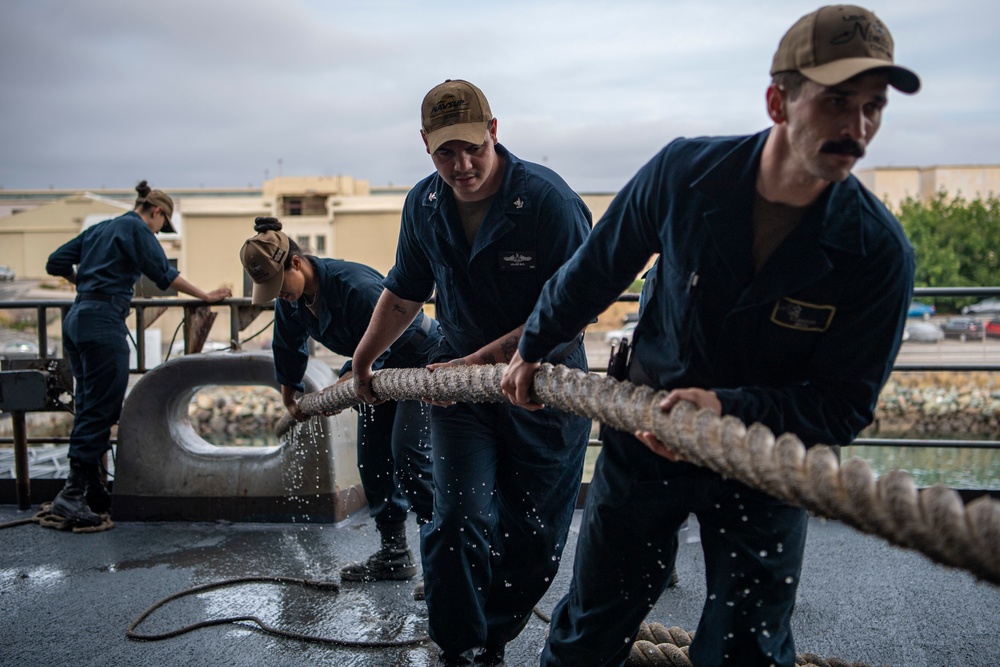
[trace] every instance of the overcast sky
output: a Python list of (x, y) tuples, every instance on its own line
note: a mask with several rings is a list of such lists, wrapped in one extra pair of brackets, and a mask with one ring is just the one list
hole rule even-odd
[[(257, 186), (273, 175), (349, 175), (378, 184), (411, 185), (433, 169), (419, 137), (419, 104), (427, 90), (447, 78), (467, 78), (483, 89), (499, 122), (500, 141), (521, 158), (547, 163), (580, 192), (615, 191), (664, 144), (678, 136), (750, 133), (768, 126), (764, 103), (771, 57), (784, 30), (819, 4), (800, 0), (611, 0), (466, 2), (273, 0), (0, 0), (0, 188), (131, 188), (144, 177), (156, 188)], [(1000, 2), (993, 0), (881, 0), (869, 5), (888, 25), (896, 42), (896, 61), (917, 71), (924, 89), (913, 97), (893, 92), (881, 131), (860, 167), (1000, 163)]]

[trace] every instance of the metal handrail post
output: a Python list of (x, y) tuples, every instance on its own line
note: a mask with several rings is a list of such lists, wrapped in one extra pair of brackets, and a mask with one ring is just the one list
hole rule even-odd
[(21, 410), (16, 410), (11, 412), (14, 445), (17, 505), (20, 510), (26, 510), (30, 508), (31, 501), (27, 443), (26, 424), (25, 412)]
[(38, 333), (39, 356), (43, 359), (48, 358), (47, 333), (47, 321), (46, 316), (47, 308), (43, 304), (37, 307)]
[[(71, 307), (70, 305), (59, 305), (60, 315), (60, 324), (63, 325)], [(62, 350), (61, 357), (66, 358), (67, 357), (65, 345), (65, 336), (61, 336), (60, 343)]]
[(230, 317), (230, 349), (233, 351), (238, 351), (242, 348), (239, 339), (240, 329), (239, 306), (232, 302), (229, 303)]
[(145, 362), (145, 319), (144, 306), (133, 304), (135, 308), (136, 326), (136, 338), (135, 343), (137, 359), (137, 365), (136, 369), (138, 373), (146, 373)]

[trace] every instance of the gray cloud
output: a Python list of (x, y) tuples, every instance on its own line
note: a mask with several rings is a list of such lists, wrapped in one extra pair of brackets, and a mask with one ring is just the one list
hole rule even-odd
[[(418, 103), (428, 88), (446, 78), (469, 78), (484, 88), (501, 123), (501, 140), (523, 158), (547, 162), (579, 190), (616, 190), (665, 143), (679, 135), (750, 133), (767, 125), (763, 99), (770, 59), (782, 31), (817, 4), (800, 0), (677, 2), (641, 1), (505, 2), (503, 12), (478, 3), (428, 11), (425, 5), (405, 1), (352, 4), (304, 1), (99, 1), (9, 0), (0, 5), (0, 187), (130, 187), (142, 177), (162, 187), (258, 185), (266, 175), (287, 174), (348, 174), (377, 183), (411, 184), (431, 170), (419, 139)], [(994, 34), (1000, 7), (985, 0), (960, 0), (945, 4), (923, 0), (887, 0), (875, 9), (894, 32), (898, 60), (922, 74), (925, 90), (913, 97), (893, 95), (884, 125), (863, 166), (998, 162), (1000, 91), (995, 71), (1000, 45)]]

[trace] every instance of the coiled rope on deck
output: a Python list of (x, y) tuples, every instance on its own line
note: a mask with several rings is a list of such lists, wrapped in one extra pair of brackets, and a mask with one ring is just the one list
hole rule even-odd
[[(984, 495), (965, 506), (957, 492), (939, 484), (918, 492), (910, 474), (893, 470), (876, 479), (867, 462), (854, 458), (841, 464), (830, 448), (819, 444), (807, 450), (796, 436), (786, 433), (777, 438), (762, 424), (747, 426), (732, 416), (719, 417), (709, 410), (699, 410), (685, 401), (666, 414), (657, 407), (667, 392), (561, 366), (543, 364), (534, 378), (533, 396), (538, 402), (627, 431), (648, 430), (692, 462), (827, 518), (835, 519), (894, 544), (920, 552), (939, 563), (969, 571), (977, 577), (1000, 587), (1000, 503)], [(507, 365), (443, 367), (431, 372), (424, 369), (383, 369), (373, 373), (372, 388), (377, 396), (389, 400), (428, 398), (441, 401), (504, 402), (499, 382)], [(310, 416), (334, 413), (359, 403), (351, 383), (345, 382), (305, 396), (299, 402), (299, 409)], [(287, 414), (275, 427), (279, 439), (296, 423)]]
[(350, 648), (389, 648), (418, 646), (429, 642), (430, 638), (425, 635), (410, 639), (382, 641), (374, 640), (348, 640), (308, 634), (277, 628), (270, 625), (255, 615), (243, 615), (217, 618), (199, 622), (164, 632), (152, 634), (144, 634), (137, 631), (138, 626), (157, 610), (171, 602), (180, 598), (222, 588), (250, 583), (292, 585), (338, 594), (341, 588), (337, 582), (278, 576), (245, 576), (193, 586), (168, 596), (151, 605), (130, 623), (126, 630), (126, 635), (129, 639), (143, 641), (156, 641), (173, 638), (202, 628), (230, 624), (251, 623), (259, 630), (267, 634), (315, 643), (329, 644)]
[[(694, 637), (694, 632), (688, 632), (676, 626), (666, 627), (660, 624), (643, 622), (641, 626), (626, 663), (627, 667), (694, 667), (688, 653), (689, 647)], [(872, 667), (866, 663), (848, 661), (835, 657), (826, 658), (810, 653), (802, 653), (795, 656), (795, 665), (803, 667)]]
[[(239, 577), (193, 586), (163, 598), (146, 609), (130, 623), (125, 633), (129, 639), (139, 641), (159, 641), (174, 638), (204, 628), (232, 624), (252, 624), (251, 628), (270, 635), (312, 643), (333, 645), (346, 648), (368, 649), (417, 647), (432, 642), (426, 634), (408, 639), (386, 640), (347, 640), (277, 628), (253, 615), (231, 616), (206, 620), (158, 633), (140, 633), (137, 628), (156, 611), (181, 598), (227, 587), (248, 584), (272, 584), (293, 585), (338, 594), (341, 588), (336, 582), (288, 577), (263, 575)], [(695, 635), (677, 627), (666, 628), (658, 623), (650, 624), (643, 622), (625, 664), (631, 667), (692, 667), (687, 648)], [(824, 658), (807, 653), (796, 656), (796, 665), (806, 667), (871, 667), (863, 663), (846, 662), (837, 658)], [(535, 613), (547, 623), (551, 621), (536, 608)]]

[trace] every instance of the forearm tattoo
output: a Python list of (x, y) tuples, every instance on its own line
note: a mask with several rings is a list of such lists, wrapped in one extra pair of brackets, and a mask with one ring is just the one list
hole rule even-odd
[(520, 337), (512, 335), (500, 341), (500, 346), (502, 357), (504, 362), (509, 362), (512, 358), (517, 349), (519, 338)]

